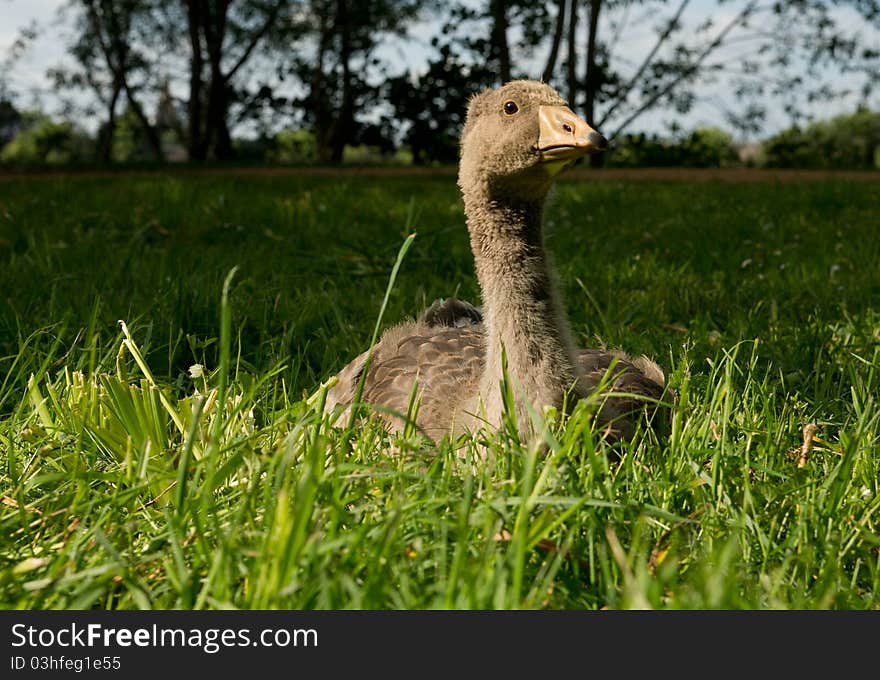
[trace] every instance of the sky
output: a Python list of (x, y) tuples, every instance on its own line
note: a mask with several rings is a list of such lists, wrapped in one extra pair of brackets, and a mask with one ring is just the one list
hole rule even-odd
[[(64, 29), (60, 26), (52, 29), (35, 42), (16, 64), (11, 75), (13, 89), (27, 89), (33, 86), (44, 87), (48, 84), (45, 74), (48, 68), (67, 59), (64, 40), (59, 40), (59, 32)], [(53, 26), (57, 19), (57, 11), (64, 4), (64, 0), (0, 0), (0, 54), (4, 54), (18, 36), (21, 28), (36, 20), (41, 25)]]
[[(66, 4), (65, 0), (0, 0), (0, 55), (4, 54), (18, 35), (21, 28), (35, 21), (46, 29), (14, 65), (7, 77), (13, 92), (19, 93), (17, 104), (22, 107), (38, 106), (52, 113), (61, 105), (46, 76), (47, 69), (70, 61), (65, 49), (70, 40), (71, 30), (68, 18), (59, 17), (58, 9)], [(629, 130), (663, 134), (674, 125), (686, 130), (701, 126), (728, 127), (722, 110), (734, 101), (722, 82), (700, 89), (700, 100), (688, 114), (659, 110), (646, 114)], [(424, 21), (414, 25), (407, 40), (393, 40), (381, 48), (380, 55), (389, 57), (393, 63), (404, 63), (416, 73), (424, 67), (431, 52), (430, 39), (439, 28), (436, 22)], [(655, 39), (656, 18), (638, 22), (637, 17), (630, 20), (614, 48), (621, 63), (629, 63), (634, 67), (651, 48)], [(692, 0), (685, 15), (687, 26), (694, 27), (711, 15), (719, 26), (741, 6), (741, 2), (727, 2), (719, 8), (715, 0)], [(820, 101), (813, 104), (808, 112), (813, 118), (826, 118), (841, 112), (852, 111), (856, 100), (852, 97), (844, 100)], [(791, 121), (783, 111), (781, 102), (770, 101), (769, 112), (762, 135), (771, 134), (790, 125)], [(545, 59), (544, 48), (530, 60), (520, 60), (520, 65), (534, 78), (540, 74), (540, 64)], [(861, 25), (861, 21), (851, 10), (835, 10), (835, 17), (845, 25)], [(747, 54), (748, 45), (732, 48), (723, 58), (737, 59)], [(871, 40), (880, 46), (880, 33), (868, 28)], [(97, 121), (79, 121), (88, 129), (95, 130)], [(876, 107), (880, 104), (876, 98), (870, 103)]]

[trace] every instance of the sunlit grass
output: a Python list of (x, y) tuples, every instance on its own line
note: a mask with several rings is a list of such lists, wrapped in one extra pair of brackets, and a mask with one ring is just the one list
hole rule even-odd
[[(568, 307), (579, 339), (650, 354), (662, 364), (677, 395), (667, 437), (647, 433), (611, 454), (583, 403), (563, 422), (548, 422), (541, 447), (522, 443), (514, 430), (433, 445), (413, 433), (391, 438), (373, 424), (332, 423), (321, 412), (320, 383), (369, 344), (400, 246), (411, 231), (417, 232), (387, 297), (382, 327), (418, 312), (436, 296), (477, 297), (455, 185), (449, 180), (154, 178), (15, 182), (0, 184), (0, 598), (6, 607), (53, 608), (468, 608), (724, 607), (875, 608), (880, 604), (880, 408), (879, 246), (875, 233), (880, 197), (871, 185), (836, 182), (806, 185), (561, 184), (547, 215)], [(804, 425), (817, 425), (804, 448)]]

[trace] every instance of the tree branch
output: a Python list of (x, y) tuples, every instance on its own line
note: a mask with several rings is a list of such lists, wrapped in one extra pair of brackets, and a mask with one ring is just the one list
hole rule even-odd
[(612, 48), (620, 44), (620, 38), (629, 21), (630, 12), (632, 5), (628, 3), (623, 6), (623, 16), (616, 22), (614, 34), (606, 46), (607, 54), (606, 58), (608, 63), (612, 62)]
[(758, 0), (751, 0), (740, 13), (736, 15), (704, 49), (692, 64), (683, 68), (680, 74), (652, 96), (620, 124), (611, 136), (612, 139), (617, 136), (638, 117), (653, 106), (660, 99), (668, 94), (683, 81), (697, 73), (702, 64), (718, 47), (722, 45), (727, 34), (751, 15), (758, 4)]
[(626, 85), (614, 103), (597, 124), (600, 128), (615, 112), (626, 100), (632, 90), (641, 78), (652, 62), (657, 53), (678, 25), (680, 19), (690, 0), (683, 0), (675, 14), (659, 37), (652, 49), (642, 62), (633, 76)]
[(105, 42), (104, 37), (103, 24), (97, 12), (94, 2), (91, 0), (85, 0), (84, 3), (96, 39), (107, 64), (108, 68), (116, 78), (120, 69), (115, 66), (110, 46)]
[(585, 90), (585, 115), (587, 123), (591, 125), (595, 125), (595, 104), (599, 89), (602, 83), (602, 77), (598, 72), (598, 68), (596, 63), (598, 23), (603, 0), (589, 0), (590, 11), (588, 25), (587, 47), (584, 82)]
[(283, 5), (286, 4), (285, 0), (278, 0), (273, 6), (267, 15), (266, 19), (261, 27), (254, 35), (246, 48), (232, 68), (223, 76), (225, 81), (229, 81), (242, 66), (247, 62), (255, 48), (272, 27)]
[[(128, 80), (128, 47), (122, 35), (123, 29), (118, 24), (117, 17), (111, 12), (109, 18), (110, 24), (109, 28), (101, 19), (98, 13), (96, 5), (92, 0), (85, 0), (84, 4), (94, 31), (97, 40), (114, 80), (114, 87), (121, 87), (132, 110), (139, 121), (158, 161), (164, 159), (160, 141), (155, 129), (150, 123)], [(110, 45), (105, 38), (105, 30), (110, 36)]]
[(576, 106), (575, 101), (577, 93), (576, 64), (577, 59), (576, 46), (576, 30), (578, 15), (577, 6), (579, 0), (570, 0), (569, 9), (568, 32), (567, 40), (568, 44), (567, 73), (567, 96), (569, 101), (569, 105), (573, 108)]
[(556, 23), (550, 50), (545, 67), (542, 74), (542, 82), (548, 82), (551, 80), (556, 63), (564, 27), (565, 20), (566, 0), (558, 0), (558, 5)]

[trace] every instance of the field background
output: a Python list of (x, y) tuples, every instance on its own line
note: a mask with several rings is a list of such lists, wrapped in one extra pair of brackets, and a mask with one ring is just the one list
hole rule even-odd
[[(376, 427), (334, 428), (321, 420), (314, 395), (320, 383), (368, 346), (397, 253), (408, 234), (417, 233), (391, 291), (382, 326), (416, 315), (437, 296), (478, 297), (458, 191), (451, 175), (373, 176), (368, 173), (231, 173), (6, 177), (0, 185), (0, 606), (29, 608), (134, 607), (365, 608), (479, 607), (876, 608), (880, 605), (880, 411), (876, 406), (880, 377), (880, 186), (869, 177), (681, 178), (581, 173), (561, 181), (546, 211), (549, 239), (577, 339), (653, 356), (666, 370), (677, 397), (669, 437), (641, 436), (613, 456), (591, 427), (589, 403), (546, 432), (548, 454), (527, 449), (510, 430), (491, 437), (487, 459), (475, 459), (471, 440), (431, 445), (412, 433), (390, 443)], [(806, 424), (817, 427), (800, 465)]]

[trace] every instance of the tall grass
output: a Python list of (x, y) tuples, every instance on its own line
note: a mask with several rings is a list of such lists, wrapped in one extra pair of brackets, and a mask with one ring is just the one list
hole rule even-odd
[(786, 186), (562, 183), (547, 214), (568, 308), (583, 343), (601, 342), (657, 357), (677, 392), (668, 437), (644, 433), (612, 454), (592, 422), (589, 402), (545, 424), (542, 447), (525, 445), (514, 429), (434, 444), (411, 432), (391, 438), (374, 424), (332, 423), (322, 415), (320, 383), (370, 343), (371, 332), (417, 312), (437, 296), (474, 298), (477, 294), (456, 191), (450, 179), (150, 178), (11, 181), (0, 185), (0, 600), (7, 607), (50, 608), (718, 608), (876, 608), (880, 599), (880, 412), (876, 403), (880, 379), (880, 248), (874, 235), (880, 199), (873, 185), (838, 182)]

